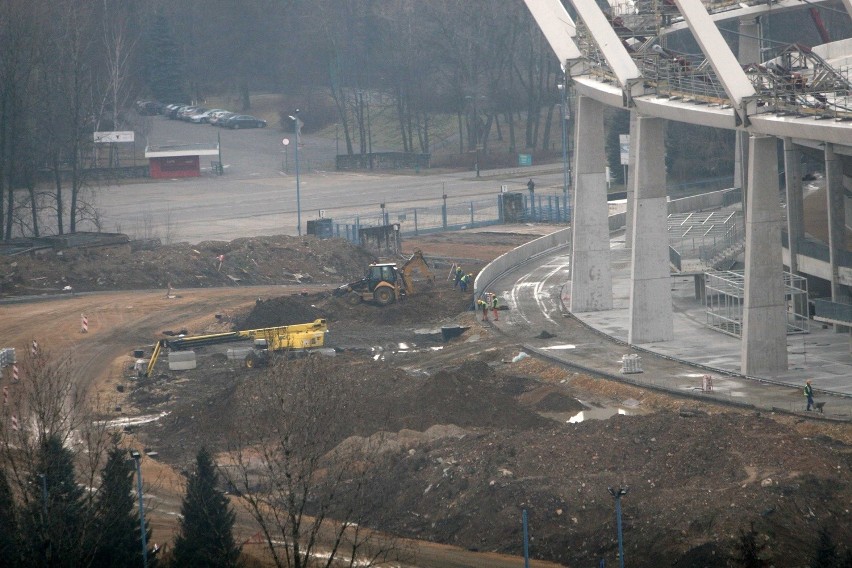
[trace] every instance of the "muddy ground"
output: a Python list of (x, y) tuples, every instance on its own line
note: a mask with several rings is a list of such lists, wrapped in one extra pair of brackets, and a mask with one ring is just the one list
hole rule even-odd
[[(630, 487), (623, 500), (625, 555), (629, 566), (729, 566), (741, 532), (753, 526), (772, 566), (808, 566), (822, 526), (842, 548), (852, 541), (852, 448), (849, 427), (826, 426), (782, 416), (743, 411), (646, 392), (630, 386), (573, 373), (530, 358), (512, 363), (518, 352), (514, 339), (495, 334), (466, 309), (471, 302), (445, 281), (448, 259), (462, 259), (472, 269), (531, 236), (465, 232), (461, 235), (433, 235), (405, 244), (440, 258), (437, 282), (416, 296), (386, 308), (345, 304), (326, 291), (264, 296), (242, 309), (216, 304), (187, 323), (171, 320), (158, 331), (173, 331), (182, 323), (192, 333), (296, 323), (323, 317), (329, 321), (328, 343), (338, 349), (337, 356), (323, 360), (323, 379), (347, 394), (353, 411), (340, 416), (328, 444), (355, 444), (382, 433), (383, 452), (366, 466), (378, 489), (372, 496), (371, 526), (399, 535), (475, 550), (522, 554), (520, 514), (529, 511), (532, 556), (569, 566), (597, 566), (600, 558), (615, 566), (617, 549), (613, 501), (607, 487)], [(179, 471), (190, 463), (201, 444), (221, 453), (233, 448), (250, 392), (263, 380), (265, 369), (248, 370), (226, 357), (228, 345), (199, 348), (197, 370), (170, 372), (163, 359), (151, 379), (138, 379), (127, 369), (133, 358), (124, 357), (124, 373), (108, 384), (123, 387), (122, 411), (110, 416), (163, 415), (160, 419), (131, 428), (160, 459)], [(61, 259), (52, 272), (27, 273), (19, 260), (14, 277), (4, 276), (4, 291), (29, 289), (36, 273), (48, 283), (121, 287), (151, 271), (150, 287), (161, 287), (168, 277), (176, 288), (205, 282), (240, 287), (210, 262), (223, 247), (204, 248), (198, 265), (183, 264), (200, 245), (140, 263), (123, 256), (121, 279), (103, 258), (67, 272)], [(297, 274), (310, 274), (312, 282), (333, 285), (360, 276), (369, 256), (336, 242), (296, 241), (301, 253), (284, 252), (294, 243), (283, 238), (274, 245), (229, 245), (226, 261), (239, 259), (248, 281), (278, 284)], [(437, 332), (446, 324), (470, 328), (458, 338), (445, 343)], [(290, 361), (287, 367), (295, 374), (305, 362)], [(271, 428), (274, 424), (252, 423), (256, 429)], [(260, 253), (276, 250), (273, 262)]]

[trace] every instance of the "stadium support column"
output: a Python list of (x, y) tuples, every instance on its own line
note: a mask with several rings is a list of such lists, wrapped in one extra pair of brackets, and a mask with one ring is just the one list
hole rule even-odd
[[(826, 143), (824, 152), (827, 201), (829, 245), (829, 258), (831, 273), (831, 289), (832, 301), (844, 303), (848, 302), (848, 295), (846, 287), (840, 282), (839, 269), (839, 259), (846, 251), (845, 206), (842, 163), (835, 153), (833, 144)], [(834, 329), (838, 332), (849, 332), (849, 327), (836, 325)]]
[(669, 265), (667, 224), (667, 202), (665, 164), (664, 123), (663, 119), (637, 116), (635, 129), (631, 128), (631, 147), (636, 142), (636, 163), (634, 176), (634, 207), (632, 261), (629, 329), (628, 343), (637, 344), (671, 340), (673, 336), (671, 281)]
[(770, 136), (752, 135), (749, 141), (748, 200), (746, 208), (745, 276), (741, 350), (741, 372), (748, 375), (764, 376), (787, 371), (786, 327), (786, 308), (780, 235), (780, 209), (778, 201), (778, 167), (776, 138)]
[(789, 259), (788, 265), (791, 273), (798, 274), (798, 242), (804, 235), (803, 195), (801, 165), (801, 152), (793, 142), (791, 138), (784, 138), (784, 160), (785, 176), (787, 224)]
[(633, 240), (633, 206), (634, 192), (637, 149), (637, 133), (636, 129), (637, 117), (637, 113), (634, 109), (630, 111), (630, 118), (629, 129), (630, 139), (628, 159), (627, 178), (625, 181), (626, 193), (626, 216), (625, 239), (625, 248), (631, 249)]
[(605, 174), (605, 157), (603, 113), (603, 104), (585, 96), (579, 96), (576, 117), (575, 172), (575, 196), (573, 220), (573, 265), (570, 309), (574, 312), (586, 312), (612, 309), (612, 289), (606, 179)]

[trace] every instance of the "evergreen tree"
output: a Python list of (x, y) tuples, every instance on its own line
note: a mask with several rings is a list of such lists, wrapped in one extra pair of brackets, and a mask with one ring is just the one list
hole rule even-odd
[(175, 40), (167, 18), (163, 14), (158, 14), (154, 17), (152, 25), (148, 32), (146, 55), (146, 73), (151, 94), (158, 100), (168, 103), (188, 102), (188, 98), (184, 88), (183, 66), (180, 48)]
[(817, 547), (812, 560), (810, 566), (814, 568), (833, 568), (838, 565), (838, 560), (836, 547), (833, 542), (830, 534), (827, 528), (823, 526), (819, 531)]
[(202, 448), (197, 455), (196, 469), (190, 476), (181, 509), (182, 517), (180, 524), (180, 531), (175, 541), (173, 557), (174, 565), (184, 567), (219, 567), (223, 568), (237, 566), (240, 551), (234, 542), (232, 530), (235, 519), (235, 514), (225, 494), (216, 488), (217, 476), (212, 457), (206, 448)]
[(19, 565), (20, 560), (18, 554), (18, 550), (17, 539), (19, 535), (18, 530), (18, 525), (15, 505), (6, 474), (2, 468), (0, 468), (0, 557), (6, 565), (15, 566)]
[(84, 491), (76, 482), (72, 455), (58, 436), (51, 435), (42, 442), (35, 467), (29, 483), (30, 492), (29, 505), (22, 519), (22, 534), (27, 535), (24, 564), (28, 566), (62, 567), (87, 565), (86, 530), (88, 526), (87, 511), (84, 502)]
[(96, 514), (93, 549), (94, 551), (93, 568), (109, 568), (113, 566), (142, 566), (139, 517), (135, 509), (133, 486), (134, 467), (126, 450), (118, 445), (120, 439), (116, 436), (108, 452), (107, 459), (102, 472), (102, 480), (96, 501)]
[(754, 524), (752, 523), (748, 532), (740, 530), (740, 538), (736, 550), (737, 554), (733, 558), (735, 565), (745, 568), (763, 568), (766, 564), (761, 556), (765, 546), (764, 544), (759, 544), (757, 540), (758, 534), (754, 529)]

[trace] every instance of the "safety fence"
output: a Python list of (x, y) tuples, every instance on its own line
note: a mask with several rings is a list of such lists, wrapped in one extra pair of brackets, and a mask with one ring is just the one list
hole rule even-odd
[(415, 235), (443, 231), (466, 229), (505, 223), (521, 223), (528, 222), (564, 224), (568, 222), (570, 212), (561, 196), (551, 195), (536, 196), (532, 202), (528, 196), (517, 193), (509, 193), (486, 199), (450, 202), (446, 201), (439, 205), (419, 207), (395, 207), (389, 206), (348, 216), (336, 217), (332, 220), (332, 236), (358, 243), (360, 229), (398, 224), (400, 235)]

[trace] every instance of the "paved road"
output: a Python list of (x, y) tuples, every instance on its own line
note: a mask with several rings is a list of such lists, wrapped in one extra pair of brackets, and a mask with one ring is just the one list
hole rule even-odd
[[(701, 393), (701, 378), (707, 371), (680, 361), (644, 352), (640, 353), (643, 374), (621, 374), (621, 355), (637, 353), (624, 343), (610, 338), (592, 329), (570, 314), (564, 307), (570, 287), (569, 278), (570, 256), (567, 247), (542, 257), (532, 260), (497, 279), (489, 288), (498, 291), (510, 309), (501, 313), (500, 322), (491, 322), (501, 333), (513, 338), (530, 351), (581, 370), (668, 391), (677, 394), (739, 405), (749, 405), (762, 409), (773, 409), (804, 414), (804, 399), (800, 388), (778, 386), (739, 377), (714, 374), (713, 393)], [(825, 417), (852, 421), (852, 398), (822, 396), (817, 399), (827, 401)], [(713, 351), (713, 332), (708, 332), (710, 338), (705, 346), (706, 351)], [(552, 334), (551, 338), (539, 339), (543, 331)]]
[[(215, 143), (220, 134), (225, 176), (213, 176), (208, 162), (202, 162), (202, 178), (157, 181), (109, 186), (98, 190), (97, 207), (101, 212), (103, 230), (125, 232), (137, 237), (155, 236), (171, 241), (229, 240), (237, 237), (270, 234), (296, 234), (297, 216), (296, 184), (292, 151), (288, 156), (288, 171), (284, 172), (283, 137), (293, 137), (274, 128), (231, 131), (202, 124), (197, 125), (156, 116), (149, 119), (151, 144)], [(439, 206), (446, 192), (449, 204), (490, 197), (495, 199), (504, 183), (513, 191), (526, 191), (527, 179), (536, 178), (538, 195), (561, 194), (562, 176), (560, 165), (485, 171), (477, 178), (473, 172), (449, 173), (337, 173), (332, 170), (335, 151), (334, 141), (305, 134), (301, 153), (300, 200), (303, 231), (307, 220), (317, 218), (319, 209), (324, 209), (327, 217), (357, 213), (379, 215), (381, 202), (391, 209), (406, 206)]]

